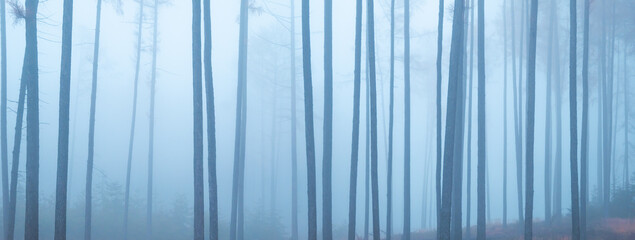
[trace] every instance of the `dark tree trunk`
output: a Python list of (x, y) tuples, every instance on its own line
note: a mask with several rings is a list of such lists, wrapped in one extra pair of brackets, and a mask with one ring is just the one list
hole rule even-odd
[[(442, 67), (443, 33), (444, 9), (444, 0), (439, 0), (438, 18), (437, 41), (436, 75), (437, 79), (436, 84), (436, 164), (435, 179), (436, 201), (436, 217), (437, 221), (436, 226), (439, 230), (441, 225), (441, 220), (440, 216), (442, 203), (442, 194), (441, 190), (442, 184), (441, 180), (442, 174), (442, 107)], [(438, 239), (440, 234), (436, 234)]]
[(153, 172), (154, 150), (154, 140), (155, 112), (156, 80), (157, 56), (158, 12), (158, 0), (154, 0), (153, 27), (153, 40), (152, 67), (150, 87), (150, 100), (149, 123), (149, 143), (148, 147), (147, 190), (146, 223), (146, 235), (148, 239), (152, 239), (152, 217), (153, 203), (152, 199), (153, 187)]
[(298, 187), (297, 180), (297, 128), (296, 123), (297, 119), (296, 115), (297, 111), (296, 102), (296, 63), (295, 56), (296, 58), (295, 35), (295, 0), (290, 0), (290, 20), (291, 24), (290, 29), (290, 60), (291, 102), (291, 153), (292, 181), (291, 185), (292, 207), (291, 225), (292, 229), (292, 234), (291, 236), (292, 240), (298, 240), (298, 216), (297, 209), (298, 211), (297, 191)]
[[(588, 183), (589, 133), (589, 91), (588, 78), (589, 42), (589, 26), (590, 0), (584, 0), (584, 18), (583, 49), (582, 83), (582, 87), (583, 95), (582, 99), (583, 103), (582, 110), (581, 157), (581, 182), (580, 197), (582, 198), (580, 202), (580, 239), (586, 240), (587, 220), (588, 188)], [(625, 128), (626, 147), (628, 145), (628, 127)], [(626, 163), (628, 158), (628, 150), (626, 150)], [(628, 89), (625, 80), (625, 91)], [(625, 111), (625, 118), (628, 119), (628, 115)], [(626, 102), (626, 93), (625, 95), (625, 104)]]
[(323, 239), (330, 240), (333, 238), (332, 227), (332, 211), (331, 180), (332, 142), (333, 96), (333, 81), (332, 50), (332, 0), (324, 0), (324, 7), (324, 57), (324, 98), (323, 151), (323, 158), (322, 181), (323, 193), (322, 197), (323, 207), (323, 216), (322, 231)]
[(317, 239), (316, 186), (315, 152), (313, 114), (313, 101), (311, 67), (310, 27), (309, 16), (309, 0), (302, 0), (302, 38), (303, 60), (304, 90), (305, 124), (306, 149), (307, 161), (307, 175), (308, 207), (308, 239), (313, 240)]
[(205, 85), (206, 105), (207, 117), (206, 122), (207, 126), (208, 152), (208, 179), (209, 215), (210, 225), (209, 230), (210, 233), (209, 238), (211, 240), (219, 240), (218, 211), (217, 182), (216, 171), (216, 137), (214, 91), (212, 69), (212, 55), (211, 16), (211, 9), (210, 0), (203, 0), (204, 8), (203, 7), (204, 17), (204, 55)]
[(578, 144), (577, 109), (577, 44), (577, 4), (576, 0), (570, 0), (570, 54), (569, 59), (570, 63), (569, 68), (569, 85), (570, 129), (570, 160), (571, 182), (571, 191), (572, 233), (572, 239), (576, 240), (580, 239), (580, 213), (578, 181), (578, 161), (577, 157), (578, 149)]
[(533, 212), (534, 180), (534, 131), (535, 109), (535, 79), (536, 57), (536, 44), (537, 24), (538, 0), (531, 0), (530, 15), (529, 39), (528, 46), (527, 77), (527, 103), (526, 148), (526, 201), (525, 212), (526, 216), (525, 220), (525, 239), (532, 239), (533, 233)]
[[(404, 0), (404, 109), (404, 185), (404, 212), (403, 235), (402, 239), (406, 240), (410, 239), (410, 191), (410, 118), (410, 43), (410, 11), (409, 0)], [(373, 80), (375, 76), (371, 72), (371, 89), (374, 85)], [(371, 65), (371, 70), (374, 70), (375, 65)], [(369, 36), (369, 40), (374, 41), (370, 35)], [(371, 98), (375, 96), (374, 93), (371, 93)], [(370, 57), (375, 57), (371, 55)]]
[[(94, 149), (95, 116), (98, 73), (99, 51), (101, 17), (101, 8), (102, 0), (97, 0), (97, 12), (96, 17), (95, 38), (93, 57), (92, 85), (91, 92), (91, 100), (89, 122), (88, 156), (87, 163), (85, 199), (85, 214), (84, 237), (85, 240), (91, 240), (92, 224), (92, 191), (93, 171)], [(29, 87), (29, 93), (31, 93), (31, 88)], [(27, 123), (28, 125), (28, 118)]]
[(66, 240), (67, 204), (67, 187), (68, 171), (69, 127), (70, 92), (72, 40), (72, 20), (73, 0), (65, 0), (64, 5), (62, 33), (62, 49), (60, 79), (59, 114), (58, 153), (56, 193), (55, 212), (55, 223), (54, 240)]
[(136, 62), (135, 69), (134, 88), (133, 95), (132, 112), (131, 125), (129, 139), (129, 145), (128, 152), (125, 188), (124, 205), (124, 218), (123, 222), (124, 228), (123, 237), (124, 235), (124, 240), (128, 240), (128, 228), (129, 208), (130, 186), (130, 182), (132, 161), (132, 157), (135, 133), (136, 119), (137, 106), (138, 88), (138, 84), (140, 68), (141, 50), (143, 23), (144, 0), (140, 0), (139, 5), (139, 14), (137, 31)]
[[(628, 48), (625, 43), (623, 46), (623, 52), (626, 54), (623, 54), (623, 68), (624, 78), (623, 82), (624, 86), (624, 91), (623, 95), (624, 99), (624, 127), (625, 125), (624, 134), (624, 172), (623, 176), (624, 180), (624, 187), (630, 186), (630, 182), (629, 158), (629, 152), (630, 148), (629, 137), (629, 132), (630, 128), (629, 121), (629, 116), (630, 112), (629, 109), (628, 98), (629, 92), (628, 77), (627, 56)], [(583, 230), (586, 231), (586, 216), (585, 216)], [(588, 175), (588, 172), (583, 170), (584, 175), (586, 179)], [(584, 201), (589, 198), (587, 195), (581, 195), (585, 197)], [(583, 182), (589, 181), (584, 179)]]
[(452, 40), (450, 54), (450, 58), (449, 81), (447, 99), (447, 110), (443, 166), (443, 188), (442, 203), (440, 217), (439, 239), (444, 240), (449, 240), (451, 231), (450, 227), (452, 199), (453, 173), (453, 165), (455, 158), (454, 153), (456, 144), (464, 139), (457, 139), (455, 136), (455, 120), (461, 116), (459, 111), (462, 109), (458, 102), (463, 100), (461, 92), (464, 89), (461, 87), (463, 76), (464, 36), (464, 9), (465, 5), (463, 0), (454, 0), (454, 12), (452, 32)]
[(20, 153), (22, 138), (22, 134), (26, 93), (27, 87), (26, 75), (27, 67), (26, 61), (27, 57), (25, 53), (23, 62), (22, 73), (20, 83), (18, 103), (16, 114), (16, 119), (14, 131), (14, 144), (12, 152), (11, 176), (10, 191), (9, 208), (7, 228), (5, 228), (5, 239), (14, 239), (16, 208), (17, 188)]
[[(562, 88), (563, 82), (560, 78), (561, 75), (560, 66), (561, 61), (560, 56), (560, 49), (559, 32), (557, 28), (554, 31), (554, 43), (555, 45), (553, 50), (554, 66), (553, 72), (555, 73), (554, 79), (556, 80), (555, 85), (555, 98), (556, 130), (555, 128), (556, 136), (556, 145), (554, 169), (553, 190), (553, 197), (554, 201), (553, 206), (553, 220), (560, 220), (562, 216), (562, 138)], [(554, 20), (553, 25), (558, 26), (558, 11), (554, 11)]]
[(468, 86), (469, 91), (468, 100), (468, 106), (467, 110), (468, 112), (467, 123), (468, 127), (467, 134), (467, 163), (466, 196), (466, 228), (465, 232), (467, 240), (471, 239), (471, 225), (472, 185), (472, 124), (473, 120), (472, 116), (473, 110), (472, 104), (473, 100), (473, 86), (474, 44), (474, 1), (472, 0), (470, 2), (471, 9), (470, 10), (470, 45), (469, 68), (469, 74), (467, 78), (469, 83)]
[(387, 169), (387, 210), (386, 235), (386, 239), (390, 240), (392, 236), (392, 187), (393, 143), (394, 110), (394, 73), (395, 61), (394, 57), (395, 53), (395, 38), (394, 34), (395, 30), (395, 0), (391, 0), (391, 5), (390, 9), (391, 13), (390, 38), (390, 66), (389, 107), (389, 121), (388, 144)]
[(375, 61), (374, 16), (374, 0), (369, 0), (367, 3), (367, 25), (368, 53), (369, 71), (370, 79), (369, 77), (370, 91), (370, 111), (371, 119), (370, 123), (371, 129), (371, 168), (372, 201), (373, 233), (373, 240), (380, 240), (380, 233), (379, 224), (380, 226), (379, 214), (378, 171), (377, 129), (377, 104), (376, 81)]
[(201, 0), (193, 0), (192, 4), (193, 10), (192, 35), (193, 79), (193, 158), (194, 192), (194, 240), (204, 240), (204, 213), (203, 158), (203, 149), (202, 90), (201, 41)]
[(361, 61), (362, 15), (362, 0), (356, 0), (356, 16), (355, 39), (355, 53), (354, 76), (354, 90), (353, 109), (352, 140), (351, 157), (350, 178), (349, 205), (348, 240), (355, 240), (356, 217), (357, 175), (359, 146), (360, 110)]
[(477, 237), (478, 240), (486, 240), (485, 197), (485, 184), (486, 152), (486, 124), (485, 79), (485, 53), (484, 20), (485, 16), (484, 9), (484, 0), (478, 0), (478, 83), (478, 167), (478, 198)]

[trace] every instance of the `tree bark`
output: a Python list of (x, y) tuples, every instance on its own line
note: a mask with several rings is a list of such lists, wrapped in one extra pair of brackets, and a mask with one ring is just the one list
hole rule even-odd
[[(62, 50), (60, 76), (59, 116), (58, 152), (56, 194), (55, 209), (55, 223), (54, 240), (66, 240), (67, 204), (68, 157), (69, 143), (69, 122), (71, 67), (72, 43), (72, 22), (73, 0), (65, 0), (64, 3), (62, 33)], [(6, 162), (4, 158), (3, 164)]]
[(322, 219), (323, 217), (322, 230), (323, 239), (330, 240), (333, 238), (332, 227), (332, 205), (331, 187), (332, 138), (333, 100), (333, 90), (332, 35), (332, 0), (325, 0), (324, 3), (324, 51), (324, 104), (323, 145), (323, 158), (322, 181), (323, 193), (322, 198), (323, 206)]
[(577, 4), (576, 0), (570, 0), (570, 33), (569, 80), (570, 124), (570, 151), (571, 191), (572, 233), (572, 239), (576, 240), (580, 239), (580, 209), (579, 200), (578, 177), (578, 161), (577, 157), (578, 149), (578, 141), (577, 136), (578, 132), (577, 121), (577, 53)]
[[(583, 56), (582, 77), (583, 99), (582, 97), (583, 104), (582, 111), (581, 156), (581, 184), (580, 195), (582, 199), (580, 203), (580, 239), (586, 240), (587, 218), (588, 190), (588, 179), (589, 137), (589, 93), (588, 76), (589, 68), (588, 70), (589, 50), (589, 27), (590, 1), (586, 0), (584, 2), (584, 11)], [(625, 85), (625, 90), (627, 89)]]
[[(404, 0), (404, 109), (404, 185), (404, 212), (403, 235), (403, 240), (409, 240), (411, 231), (410, 230), (410, 185), (410, 115), (411, 117), (410, 108), (410, 7), (409, 0)], [(371, 72), (371, 89), (373, 86), (372, 80), (375, 76)], [(371, 70), (374, 70), (374, 65), (371, 65)], [(374, 95), (371, 92), (371, 99)]]
[(380, 231), (379, 208), (378, 173), (377, 126), (377, 104), (376, 81), (375, 58), (374, 19), (374, 0), (369, 0), (367, 3), (367, 18), (368, 50), (369, 72), (370, 76), (369, 80), (370, 88), (370, 111), (371, 119), (370, 123), (371, 127), (371, 169), (372, 201), (373, 233), (373, 240), (380, 240)]
[(477, 240), (486, 240), (485, 197), (485, 184), (486, 153), (486, 124), (485, 79), (485, 53), (484, 20), (485, 16), (484, 7), (484, 0), (478, 0), (478, 52), (478, 133), (478, 192), (478, 207), (477, 230)]

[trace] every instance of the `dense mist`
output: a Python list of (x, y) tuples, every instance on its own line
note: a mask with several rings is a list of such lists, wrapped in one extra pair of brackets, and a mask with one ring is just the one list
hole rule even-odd
[(262, 0), (46, 0), (0, 0), (0, 138), (2, 239), (233, 239), (376, 239), (635, 239), (635, 186), (632, 163), (633, 150), (632, 93), (635, 44), (635, 1), (629, 0)]

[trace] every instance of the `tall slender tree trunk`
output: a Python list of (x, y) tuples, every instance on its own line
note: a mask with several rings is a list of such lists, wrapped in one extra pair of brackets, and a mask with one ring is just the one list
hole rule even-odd
[(576, 0), (570, 0), (570, 54), (569, 59), (570, 63), (569, 70), (569, 85), (570, 129), (570, 153), (571, 189), (572, 235), (572, 239), (576, 240), (580, 239), (580, 213), (578, 181), (578, 161), (577, 157), (578, 149), (578, 144), (577, 109), (577, 29), (577, 4)]
[[(410, 7), (409, 0), (404, 0), (404, 109), (404, 185), (404, 212), (403, 235), (403, 240), (409, 240), (411, 231), (410, 230), (410, 190), (410, 121), (410, 43)], [(371, 72), (371, 89), (373, 86), (372, 79), (375, 77)], [(371, 65), (371, 70), (374, 69), (374, 65)], [(371, 94), (371, 98), (375, 95)], [(372, 40), (369, 35), (369, 40)]]
[(485, 79), (485, 53), (484, 20), (485, 16), (484, 7), (484, 0), (478, 0), (478, 71), (478, 168), (478, 207), (477, 230), (477, 240), (486, 240), (485, 197), (486, 157), (486, 124)]
[(140, 0), (139, 5), (139, 11), (137, 31), (136, 60), (135, 69), (134, 88), (133, 92), (132, 115), (131, 122), (127, 163), (126, 174), (125, 190), (124, 203), (124, 207), (123, 232), (124, 240), (128, 240), (128, 228), (129, 208), (130, 188), (130, 184), (132, 161), (132, 157), (135, 133), (136, 121), (137, 104), (138, 90), (138, 84), (140, 69), (141, 49), (143, 24), (143, 20), (144, 0)]
[(322, 184), (323, 189), (322, 200), (323, 206), (322, 217), (323, 221), (322, 226), (322, 231), (323, 239), (330, 240), (333, 238), (332, 227), (332, 205), (331, 187), (332, 138), (333, 100), (333, 65), (332, 60), (333, 56), (332, 49), (332, 0), (325, 0), (324, 3), (324, 109), (323, 140), (323, 153)]
[(379, 225), (380, 227), (379, 212), (378, 169), (377, 120), (377, 104), (376, 81), (375, 56), (374, 21), (374, 0), (369, 0), (367, 3), (367, 18), (368, 50), (369, 72), (370, 76), (369, 80), (370, 88), (370, 111), (371, 119), (370, 123), (371, 127), (371, 169), (372, 201), (373, 233), (373, 240), (380, 240), (380, 232)]
[(536, 46), (537, 24), (538, 0), (531, 0), (530, 20), (528, 50), (527, 73), (527, 101), (526, 146), (526, 202), (525, 212), (526, 216), (525, 227), (525, 239), (532, 239), (533, 233), (533, 210), (534, 180), (534, 130), (535, 108), (535, 79), (536, 57)]
[(454, 0), (454, 12), (452, 32), (452, 38), (450, 54), (450, 60), (449, 79), (447, 101), (447, 110), (443, 166), (443, 187), (442, 204), (440, 218), (439, 239), (444, 240), (449, 240), (451, 231), (450, 227), (452, 199), (453, 175), (453, 169), (455, 146), (458, 142), (463, 140), (455, 137), (455, 120), (461, 116), (459, 111), (462, 109), (458, 102), (463, 100), (461, 96), (463, 72), (464, 42), (464, 9), (465, 5), (463, 0)]
[[(444, 0), (439, 0), (438, 18), (437, 39), (436, 74), (437, 79), (436, 84), (436, 165), (435, 178), (436, 200), (436, 217), (437, 221), (436, 226), (439, 230), (441, 226), (441, 221), (442, 191), (441, 193), (442, 185), (442, 136), (442, 67), (443, 33), (444, 11)], [(440, 236), (437, 231), (437, 240)]]
[[(92, 189), (93, 173), (94, 151), (95, 114), (96, 108), (96, 99), (97, 89), (98, 71), (99, 53), (100, 33), (102, 0), (97, 0), (97, 7), (94, 48), (93, 57), (92, 85), (91, 92), (91, 100), (89, 122), (88, 153), (86, 179), (85, 200), (85, 214), (84, 237), (85, 240), (90, 240), (92, 231)], [(28, 93), (32, 93), (30, 87)]]
[(523, 220), (523, 213), (522, 174), (522, 142), (520, 120), (518, 90), (519, 74), (517, 74), (516, 55), (516, 37), (515, 14), (515, 1), (511, 0), (511, 30), (512, 40), (511, 38), (512, 46), (512, 58), (513, 90), (514, 122), (515, 146), (516, 168), (516, 175), (518, 208), (519, 224), (520, 226), (524, 225)]
[(603, 139), (603, 192), (602, 196), (603, 202), (603, 216), (608, 218), (608, 210), (610, 201), (611, 187), (611, 153), (612, 119), (613, 102), (612, 93), (613, 89), (612, 80), (610, 77), (611, 68), (610, 53), (607, 53), (607, 48), (610, 48), (610, 43), (607, 43), (607, 28), (606, 20), (608, 17), (606, 9), (606, 1), (603, 1), (602, 10), (603, 14), (602, 21), (602, 36), (600, 53), (602, 61), (601, 65), (603, 92)]
[[(67, 206), (67, 194), (69, 135), (69, 123), (71, 68), (72, 42), (72, 22), (73, 0), (64, 0), (62, 35), (62, 50), (60, 76), (59, 116), (57, 174), (56, 192), (55, 213), (55, 223), (54, 240), (66, 240)], [(6, 163), (6, 159), (3, 159), (3, 164)], [(6, 170), (3, 165), (3, 171)]]
[[(365, 203), (364, 226), (364, 240), (367, 240), (369, 236), (370, 202), (370, 95), (369, 72), (369, 61), (366, 56), (366, 67), (365, 71), (366, 75), (366, 80), (365, 89), (366, 87), (365, 104), (366, 109), (365, 116), (366, 114), (365, 126), (366, 130), (365, 139), (366, 141), (365, 146)], [(368, 55), (368, 49), (366, 44), (366, 52)]]
[[(546, 65), (547, 69), (546, 74), (546, 103), (545, 126), (545, 166), (544, 181), (545, 217), (545, 221), (547, 224), (551, 224), (551, 216), (552, 218), (551, 207), (552, 200), (551, 193), (551, 176), (552, 142), (552, 97), (553, 93), (552, 88), (553, 48), (553, 40), (554, 24), (550, 24), (549, 26), (547, 54), (547, 63)], [(555, 0), (550, 0), (550, 14), (549, 21), (554, 23), (554, 12), (556, 11), (555, 4)]]
[(316, 186), (315, 151), (314, 136), (313, 111), (312, 75), (311, 70), (311, 57), (310, 34), (309, 9), (309, 0), (302, 0), (302, 38), (303, 60), (304, 90), (305, 124), (306, 149), (307, 161), (307, 175), (308, 207), (308, 239), (313, 240), (317, 239)]
[(154, 137), (155, 115), (156, 78), (157, 62), (157, 51), (158, 17), (158, 10), (159, 4), (158, 0), (154, 0), (153, 27), (153, 43), (152, 64), (150, 88), (150, 100), (149, 123), (148, 164), (147, 185), (147, 195), (146, 202), (147, 200), (146, 213), (146, 236), (150, 239), (152, 239), (152, 219), (153, 203), (152, 199), (153, 193), (153, 173), (154, 151)]
[(204, 240), (204, 205), (203, 160), (203, 138), (202, 87), (201, 40), (201, 0), (193, 0), (192, 4), (193, 12), (192, 28), (193, 86), (193, 154), (194, 210), (194, 240)]
[(395, 30), (395, 0), (391, 0), (390, 12), (391, 16), (390, 35), (390, 67), (389, 106), (389, 121), (388, 144), (387, 169), (387, 210), (386, 218), (387, 216), (386, 229), (386, 239), (389, 240), (392, 238), (392, 189), (393, 153), (393, 137), (394, 115), (394, 73), (395, 61), (394, 57), (395, 53), (395, 38), (394, 34)]
[(6, 43), (6, 1), (0, 1), (0, 96), (0, 156), (2, 176), (3, 216), (3, 236), (7, 237), (10, 218), (9, 214), (10, 210), (9, 199), (9, 183), (8, 160), (8, 152), (7, 121), (7, 57), (6, 50), (7, 52)]
[(504, 114), (503, 123), (503, 159), (502, 157), (503, 163), (503, 213), (502, 220), (503, 228), (507, 226), (507, 166), (508, 150), (507, 143), (508, 132), (507, 122), (508, 112), (507, 102), (508, 98), (507, 94), (508, 90), (508, 78), (507, 80), (508, 72), (508, 62), (507, 58), (508, 45), (507, 41), (508, 36), (507, 29), (507, 0), (504, 0), (503, 6), (504, 28), (504, 73), (503, 108), (503, 116)]
[[(589, 137), (589, 94), (588, 75), (589, 71), (588, 67), (589, 53), (589, 28), (590, 22), (589, 18), (590, 10), (590, 0), (584, 0), (584, 12), (583, 55), (582, 78), (583, 104), (582, 111), (581, 156), (581, 184), (580, 195), (582, 199), (580, 203), (580, 239), (586, 240), (587, 236), (587, 215), (588, 193), (588, 179)], [(625, 91), (627, 89), (625, 85)]]
[[(628, 99), (629, 92), (627, 64), (627, 53), (628, 48), (626, 44), (624, 44), (623, 49), (624, 55), (623, 53), (624, 80), (623, 85), (624, 83), (624, 93), (623, 95), (625, 104), (624, 105), (624, 127), (625, 125), (624, 134), (624, 155), (625, 153), (624, 160), (624, 186), (626, 187), (630, 186), (629, 152), (630, 148), (629, 135), (630, 128), (629, 121), (629, 117), (630, 111), (628, 102), (629, 98)], [(583, 229), (586, 230), (586, 225), (585, 225)]]
[(360, 107), (361, 63), (362, 14), (362, 0), (356, 0), (356, 14), (355, 37), (355, 52), (354, 75), (354, 85), (353, 108), (352, 139), (351, 156), (349, 201), (348, 240), (355, 240), (356, 238), (355, 232), (356, 224), (357, 181), (358, 156), (359, 150)]
[(210, 224), (209, 231), (209, 240), (219, 240), (218, 205), (217, 186), (216, 163), (216, 138), (214, 88), (213, 84), (212, 59), (211, 55), (212, 51), (211, 20), (211, 7), (210, 0), (203, 0), (204, 8), (203, 7), (204, 17), (204, 53), (205, 85), (206, 105), (207, 117), (206, 121), (207, 126), (208, 152), (208, 179), (209, 215)]
[(22, 134), (26, 93), (27, 87), (27, 81), (26, 77), (27, 65), (26, 63), (27, 59), (26, 53), (25, 53), (20, 83), (18, 103), (16, 114), (16, 119), (14, 131), (14, 143), (12, 155), (11, 173), (10, 192), (9, 206), (8, 221), (5, 236), (6, 239), (14, 239), (16, 211), (17, 185), (21, 145), (22, 139)]

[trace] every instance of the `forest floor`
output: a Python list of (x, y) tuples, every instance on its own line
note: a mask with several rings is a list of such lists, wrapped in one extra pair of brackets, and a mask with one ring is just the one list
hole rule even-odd
[[(593, 240), (631, 240), (635, 239), (635, 219), (629, 219), (611, 218), (602, 220), (592, 221), (588, 223), (588, 239)], [(562, 219), (562, 221), (553, 222), (549, 225), (543, 221), (535, 222), (533, 231), (534, 239), (539, 240), (566, 240), (571, 239), (571, 221)], [(495, 224), (489, 224), (487, 227), (487, 240), (518, 240), (523, 239), (522, 232), (522, 228), (517, 224), (510, 224), (506, 227), (499, 223)], [(412, 232), (412, 240), (435, 240), (436, 231), (420, 231), (418, 232)], [(471, 239), (476, 239), (476, 227), (471, 227)], [(400, 239), (401, 235), (397, 235), (392, 239)], [(467, 239), (465, 232), (462, 238)]]

